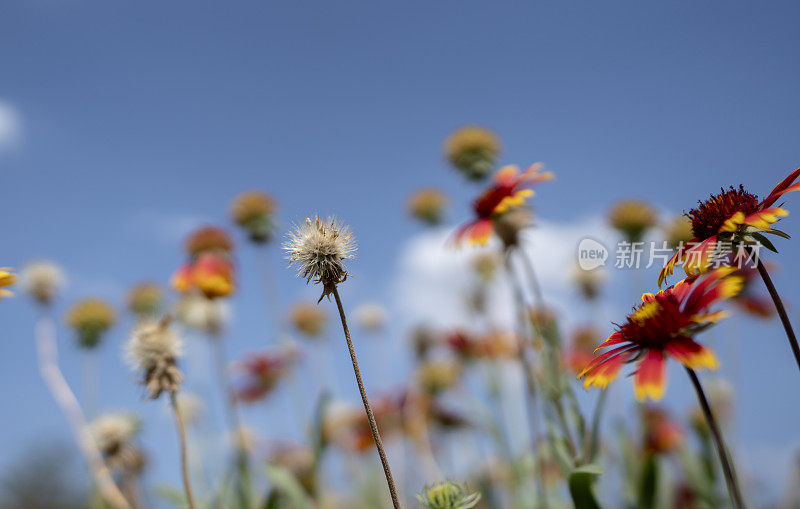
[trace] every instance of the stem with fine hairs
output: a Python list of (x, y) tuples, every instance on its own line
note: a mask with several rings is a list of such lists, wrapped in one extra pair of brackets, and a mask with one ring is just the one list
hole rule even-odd
[(344, 310), (337, 286), (335, 284), (331, 286), (330, 294), (332, 293), (336, 302), (348, 348), (353, 367), (356, 380), (368, 419), (373, 439), (376, 445), (389, 489), (394, 509), (400, 509), (400, 505), (391, 471), (374, 415), (371, 408), (359, 368), (355, 350), (352, 341)]
[(190, 482), (188, 467), (186, 434), (183, 419), (177, 401), (177, 394), (173, 390), (170, 394), (170, 403), (174, 413), (180, 444), (180, 453), (181, 469), (185, 493), (189, 509), (195, 509), (195, 504)]
[(685, 366), (686, 370), (697, 394), (700, 405), (710, 429), (719, 455), (729, 494), (736, 509), (744, 509), (745, 507), (738, 483), (717, 423), (703, 389), (701, 384), (694, 370)]
[(116, 509), (132, 509), (130, 505), (114, 481), (91, 434), (83, 412), (77, 399), (69, 386), (58, 365), (58, 354), (53, 321), (48, 317), (42, 317), (36, 327), (36, 339), (39, 368), (42, 377), (67, 420), (71, 428), (79, 447), (87, 462), (92, 476), (103, 498)]
[(757, 261), (757, 268), (773, 301), (784, 328), (798, 367), (800, 369), (800, 347), (781, 299), (768, 273), (766, 268), (759, 258)]

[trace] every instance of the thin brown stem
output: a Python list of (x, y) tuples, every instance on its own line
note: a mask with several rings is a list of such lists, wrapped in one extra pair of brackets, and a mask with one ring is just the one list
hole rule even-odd
[(355, 376), (362, 400), (368, 419), (373, 439), (376, 445), (385, 475), (390, 493), (394, 509), (400, 509), (400, 505), (391, 471), (374, 415), (371, 408), (359, 368), (355, 350), (352, 342), (350, 333), (341, 299), (337, 287), (333, 284), (331, 292), (334, 296), (336, 302), (354, 371)]
[(773, 301), (784, 328), (798, 367), (800, 370), (800, 347), (781, 299), (762, 261), (758, 258), (757, 263), (757, 268)]
[(132, 509), (130, 505), (115, 483), (91, 434), (84, 414), (77, 399), (69, 386), (58, 365), (58, 354), (54, 324), (50, 318), (42, 317), (36, 327), (36, 340), (40, 373), (46, 384), (70, 425), (80, 450), (88, 463), (89, 469), (101, 495), (108, 503), (116, 509)]
[(729, 493), (734, 505), (738, 509), (744, 509), (745, 507), (738, 483), (719, 428), (701, 384), (694, 370), (686, 367), (687, 373), (695, 389), (700, 405), (710, 429), (719, 455)]
[(186, 498), (189, 509), (195, 509), (195, 504), (190, 481), (187, 457), (187, 445), (185, 428), (182, 415), (177, 402), (177, 396), (176, 392), (170, 392), (170, 401), (175, 417), (176, 425), (180, 443), (180, 452), (181, 470)]

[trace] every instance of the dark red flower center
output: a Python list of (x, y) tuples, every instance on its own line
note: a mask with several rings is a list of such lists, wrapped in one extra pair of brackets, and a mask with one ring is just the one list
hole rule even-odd
[(697, 207), (684, 214), (691, 220), (693, 235), (701, 241), (717, 234), (725, 221), (738, 212), (742, 212), (746, 216), (759, 210), (759, 200), (757, 196), (748, 192), (740, 185), (737, 189), (732, 186), (727, 191), (721, 188), (721, 193), (712, 196), (708, 199), (699, 203)]
[(643, 348), (663, 348), (690, 323), (689, 318), (680, 310), (680, 304), (675, 296), (668, 291), (658, 293), (654, 301), (644, 303), (635, 309), (628, 317), (627, 322), (619, 329), (626, 340)]

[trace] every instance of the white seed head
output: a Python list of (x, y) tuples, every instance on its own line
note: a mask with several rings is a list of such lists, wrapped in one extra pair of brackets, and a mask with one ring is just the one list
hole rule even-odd
[(126, 346), (126, 352), (128, 360), (132, 367), (142, 375), (142, 382), (150, 393), (150, 398), (155, 399), (164, 391), (173, 391), (177, 390), (183, 378), (175, 363), (182, 354), (182, 342), (176, 333), (171, 330), (165, 321), (145, 321), (137, 326), (133, 331), (131, 337)]
[(139, 429), (139, 424), (137, 418), (131, 414), (123, 413), (111, 413), (102, 415), (90, 423), (90, 430), (92, 435), (96, 442), (97, 446), (104, 455), (115, 455), (120, 452), (129, 445), (135, 436)]
[(337, 225), (335, 219), (328, 219), (327, 223), (316, 216), (314, 220), (307, 218), (304, 224), (298, 225), (289, 234), (289, 239), (283, 246), (288, 255), (289, 263), (297, 266), (297, 274), (308, 282), (315, 281), (328, 287), (344, 281), (348, 275), (343, 265), (343, 261), (354, 257), (354, 253), (356, 249), (355, 241), (349, 227), (342, 225)]
[(207, 299), (201, 295), (189, 294), (181, 299), (177, 304), (175, 308), (175, 313), (179, 321), (186, 325), (189, 328), (210, 334), (215, 334), (222, 330), (229, 319), (230, 315), (230, 308), (227, 303), (222, 299)]
[(27, 292), (39, 302), (43, 304), (49, 303), (63, 286), (65, 279), (63, 272), (59, 266), (49, 261), (37, 261), (27, 264), (20, 275), (21, 285), (24, 289)]
[(205, 406), (203, 400), (195, 394), (184, 392), (186, 391), (181, 391), (177, 396), (177, 403), (178, 409), (184, 421), (188, 425), (195, 425), (199, 423), (205, 411)]

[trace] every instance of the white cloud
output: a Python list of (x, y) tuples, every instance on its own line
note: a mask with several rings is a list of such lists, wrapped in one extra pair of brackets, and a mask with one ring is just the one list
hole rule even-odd
[(21, 135), (21, 121), (20, 116), (17, 110), (9, 104), (0, 100), (0, 151), (6, 150), (15, 147), (19, 142)]
[[(411, 324), (424, 323), (443, 328), (468, 324), (471, 314), (466, 299), (475, 276), (470, 264), (476, 254), (499, 248), (494, 242), (485, 248), (452, 247), (446, 243), (452, 229), (441, 229), (420, 234), (410, 240), (402, 250), (395, 285), (396, 305), (405, 319)], [(541, 221), (523, 236), (524, 249), (532, 261), (547, 304), (562, 312), (569, 310), (576, 296), (570, 275), (576, 263), (578, 242), (587, 236), (601, 240), (615, 238), (601, 218), (586, 218), (570, 223)], [(489, 290), (489, 312), (494, 325), (511, 327), (513, 320), (512, 292), (501, 278)], [(568, 320), (569, 313), (562, 313)]]

